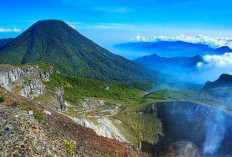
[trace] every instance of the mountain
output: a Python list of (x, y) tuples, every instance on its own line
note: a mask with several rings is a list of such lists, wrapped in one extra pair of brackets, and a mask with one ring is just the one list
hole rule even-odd
[(204, 86), (204, 89), (209, 89), (219, 87), (232, 87), (232, 75), (226, 74), (222, 74), (217, 80), (213, 82), (209, 81), (206, 82)]
[(232, 48), (231, 50), (228, 46), (222, 46), (224, 47), (220, 47), (216, 49), (216, 51), (224, 53), (225, 52), (232, 52)]
[(39, 21), (34, 24), (28, 29), (20, 35), (6, 44), (0, 48), (0, 64), (23, 64), (41, 62), (46, 63), (51, 65), (57, 69), (62, 73), (78, 76), (86, 78), (91, 78), (103, 80), (116, 80), (123, 81), (121, 80), (148, 79), (153, 79), (154, 72), (151, 72), (143, 68), (124, 58), (114, 54), (101, 47), (85, 37), (64, 22), (56, 20), (47, 20), (43, 21)]
[(193, 57), (173, 57), (171, 58), (161, 57), (156, 54), (153, 54), (153, 55), (141, 57), (134, 60), (134, 62), (142, 66), (147, 68), (165, 73), (169, 73), (170, 75), (177, 74), (177, 75), (180, 74), (188, 72), (193, 72), (197, 70), (197, 63), (202, 62), (204, 62), (202, 57), (198, 55), (197, 55)]
[(0, 48), (9, 42), (13, 40), (13, 38), (8, 38), (4, 39), (0, 39)]
[(218, 50), (210, 47), (210, 46), (202, 44), (197, 44), (180, 41), (158, 41), (156, 42), (133, 42), (121, 44), (119, 44), (115, 46), (117, 49), (124, 50), (128, 50), (134, 52), (140, 52), (147, 55), (156, 54), (157, 54), (164, 57), (173, 57), (180, 56), (189, 57), (194, 56), (200, 54), (200, 55), (211, 54), (222, 54), (225, 52), (227, 52), (227, 48), (225, 51), (221, 51), (224, 49), (220, 49)]

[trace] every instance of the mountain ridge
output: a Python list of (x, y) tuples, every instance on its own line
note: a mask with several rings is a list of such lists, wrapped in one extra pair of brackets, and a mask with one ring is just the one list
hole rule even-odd
[[(196, 70), (197, 64), (197, 63), (202, 62), (204, 62), (203, 58), (199, 55), (196, 55), (192, 57), (160, 57), (160, 56), (156, 54), (152, 54), (154, 55), (151, 55), (140, 57), (134, 60), (133, 61), (138, 64), (147, 68), (157, 71), (169, 72), (171, 70), (169, 69), (178, 70), (178, 72), (185, 71)], [(175, 72), (174, 70), (173, 72)]]
[(66, 74), (78, 76), (85, 78), (92, 78), (102, 80), (114, 80), (121, 81), (139, 79), (155, 79), (155, 72), (150, 71), (145, 69), (122, 57), (114, 54), (96, 44), (82, 35), (77, 31), (69, 26), (64, 22), (57, 20), (45, 20), (43, 21), (39, 21), (34, 24), (30, 27), (24, 32), (0, 48), (0, 58), (1, 56), (0, 64), (23, 64), (30, 63), (43, 62), (49, 64), (53, 66), (61, 72)]
[(220, 75), (218, 79), (212, 82), (211, 81), (207, 81), (205, 84), (203, 89), (209, 89), (219, 87), (232, 87), (232, 75), (227, 74), (223, 74), (221, 75)]
[(224, 47), (223, 47), (216, 49), (213, 48), (207, 45), (201, 44), (197, 44), (180, 41), (157, 41), (155, 42), (131, 42), (115, 45), (116, 48), (122, 50), (128, 50), (134, 52), (142, 52), (146, 55), (157, 54), (160, 56), (165, 57), (174, 57), (178, 56), (191, 57), (199, 54), (203, 55), (210, 54), (216, 54), (220, 55), (224, 53), (229, 50), (231, 49)]

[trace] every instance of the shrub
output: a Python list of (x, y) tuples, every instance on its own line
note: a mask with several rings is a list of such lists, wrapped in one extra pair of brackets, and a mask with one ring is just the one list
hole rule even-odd
[(6, 97), (4, 96), (0, 96), (0, 103), (4, 102), (6, 99)]
[(37, 122), (42, 123), (44, 120), (44, 118), (41, 112), (38, 111), (34, 111), (34, 117), (39, 121)]
[(62, 142), (64, 143), (62, 144), (65, 148), (67, 152), (67, 153), (72, 155), (74, 153), (73, 149), (74, 147), (72, 143), (73, 142), (68, 141), (64, 141), (66, 142)]

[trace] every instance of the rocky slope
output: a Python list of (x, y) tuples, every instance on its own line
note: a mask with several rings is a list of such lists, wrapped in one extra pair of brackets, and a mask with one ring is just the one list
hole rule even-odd
[[(0, 111), (1, 115), (0, 120), (0, 156), (52, 156), (99, 156), (100, 154), (105, 155), (109, 154), (112, 155), (117, 151), (120, 156), (137, 155), (145, 156), (142, 154), (136, 151), (130, 146), (111, 139), (98, 136), (96, 134), (93, 130), (78, 125), (68, 118), (60, 114), (36, 104), (35, 104), (23, 97), (8, 91), (0, 87), (0, 95), (6, 98), (4, 102), (0, 103)], [(70, 143), (72, 151), (68, 151), (64, 144), (68, 142)], [(40, 117), (43, 121), (38, 121), (37, 113), (40, 113)]]
[[(47, 106), (52, 106), (57, 108), (61, 110), (65, 110), (65, 102), (62, 97), (63, 93), (63, 89), (59, 87), (58, 87), (52, 92), (47, 89), (44, 84), (45, 82), (49, 82), (49, 78), (52, 74), (53, 73), (58, 72), (53, 69), (53, 67), (41, 68), (40, 66), (36, 65), (15, 66), (7, 65), (0, 65), (0, 86), (4, 88), (9, 91), (11, 91), (31, 100), (35, 100), (37, 97), (39, 103), (43, 104)], [(46, 94), (47, 99), (38, 99), (42, 96), (45, 96)]]
[[(63, 99), (64, 87), (60, 86), (56, 86), (52, 89), (47, 87), (50, 82), (51, 75), (52, 75), (58, 72), (51, 67), (43, 67), (34, 65), (18, 66), (4, 65), (0, 65), (0, 86), (10, 92), (17, 94), (35, 103), (41, 107), (47, 108), (45, 109), (48, 110), (43, 113), (50, 116), (56, 114), (67, 117), (67, 119), (76, 125), (80, 125), (83, 127), (89, 128), (99, 136), (125, 143), (130, 143), (117, 125), (121, 125), (121, 121), (112, 117), (122, 111), (123, 111), (122, 104), (110, 104), (104, 100), (96, 100), (92, 98), (85, 99), (78, 103), (79, 104), (74, 104)], [(31, 115), (29, 117), (29, 111), (22, 113), (18, 113), (29, 118), (24, 121), (30, 120)], [(9, 110), (9, 112), (15, 112), (10, 108), (3, 108)], [(110, 90), (108, 86), (106, 90)], [(9, 103), (12, 104), (13, 102)]]

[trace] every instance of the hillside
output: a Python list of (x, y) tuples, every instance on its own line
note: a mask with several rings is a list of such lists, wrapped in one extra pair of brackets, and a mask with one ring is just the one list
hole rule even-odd
[(75, 123), (70, 119), (43, 106), (38, 105), (29, 101), (25, 98), (13, 93), (7, 91), (0, 87), (0, 98), (4, 96), (4, 100), (0, 102), (0, 111), (1, 115), (0, 120), (0, 127), (1, 131), (0, 138), (0, 156), (49, 156), (90, 156), (113, 155), (127, 156), (131, 154), (137, 155), (134, 148), (128, 145), (119, 142), (115, 140), (106, 138), (99, 136), (92, 130), (81, 126)]
[(101, 47), (85, 37), (65, 23), (61, 21), (55, 20), (47, 20), (43, 21), (39, 21), (34, 24), (28, 29), (20, 35), (6, 44), (0, 48), (0, 64), (6, 63), (7, 64), (21, 64), (41, 62), (50, 64), (56, 68), (61, 72), (66, 74), (78, 76), (86, 78), (91, 78), (103, 80), (117, 80), (121, 81), (128, 80), (150, 79), (155, 79), (156, 73), (145, 69), (124, 58), (114, 54)]
[(226, 74), (222, 74), (217, 80), (213, 82), (207, 81), (204, 86), (204, 89), (209, 89), (219, 87), (232, 87), (232, 75)]
[[(173, 154), (180, 153), (191, 154), (196, 148), (200, 151), (204, 139), (200, 135), (201, 141), (192, 141), (192, 137), (199, 138), (195, 131), (205, 130), (204, 125), (199, 125), (199, 129), (190, 132), (191, 126), (196, 125), (200, 122), (204, 122), (208, 116), (203, 116), (198, 119), (194, 116), (197, 111), (202, 112), (202, 111), (212, 113), (210, 109), (221, 106), (225, 112), (231, 115), (232, 112), (230, 104), (231, 100), (223, 96), (213, 96), (207, 91), (162, 90), (157, 89), (150, 93), (148, 92), (153, 85), (152, 83), (144, 82), (127, 82), (116, 83), (100, 81), (92, 79), (87, 79), (61, 74), (53, 67), (43, 64), (14, 66), (10, 65), (0, 65), (0, 110), (2, 117), (0, 119), (1, 135), (8, 138), (0, 138), (0, 152), (9, 155), (18, 154), (34, 156), (32, 155), (39, 155), (64, 156), (63, 154), (67, 153), (66, 147), (71, 147), (75, 156), (95, 156), (111, 154), (111, 157), (117, 151), (120, 156), (160, 156), (169, 157), (169, 153)], [(224, 141), (221, 149), (231, 150), (231, 144), (225, 145), (226, 141)], [(189, 127), (184, 130), (179, 118), (185, 119), (185, 122)], [(28, 141), (28, 145), (19, 143), (24, 140)], [(183, 130), (183, 134), (177, 134), (179, 130)], [(168, 119), (169, 116), (178, 118), (176, 119)], [(191, 146), (190, 152), (184, 151)], [(27, 149), (33, 150), (27, 155)], [(165, 110), (169, 105), (171, 110)], [(177, 128), (173, 130), (173, 123)], [(229, 134), (227, 139), (232, 139)], [(11, 135), (12, 131), (17, 134)], [(5, 148), (5, 143), (9, 144)], [(180, 147), (174, 147), (180, 144)], [(181, 140), (188, 140), (184, 142)]]
[(0, 39), (0, 49), (2, 47), (9, 42), (13, 40), (13, 38), (8, 38), (6, 39)]

